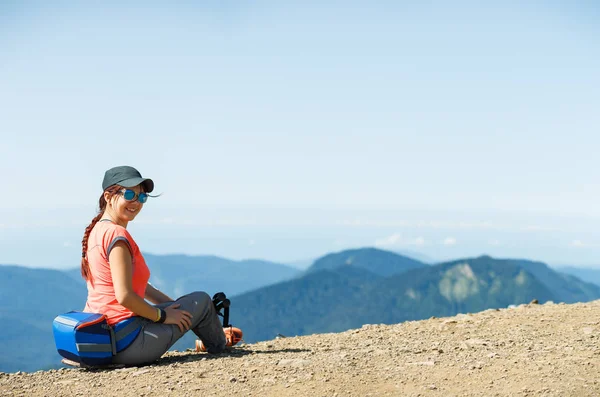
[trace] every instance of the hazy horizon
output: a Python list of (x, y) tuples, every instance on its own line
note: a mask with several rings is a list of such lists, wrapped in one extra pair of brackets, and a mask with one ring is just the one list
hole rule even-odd
[[(542, 213), (530, 213), (503, 211), (497, 212), (404, 211), (400, 210), (288, 209), (221, 209), (211, 208), (193, 209), (158, 209), (150, 201), (135, 221), (131, 222), (128, 228), (144, 252), (155, 254), (215, 255), (235, 260), (260, 259), (287, 264), (314, 259), (328, 253), (354, 248), (375, 247), (396, 252), (410, 252), (439, 261), (477, 256), (485, 254), (501, 258), (517, 258), (539, 260), (552, 265), (596, 266), (600, 248), (588, 242), (600, 237), (595, 230), (597, 218), (574, 214), (558, 216)], [(2, 229), (6, 233), (0, 243), (0, 263), (34, 267), (67, 268), (79, 266), (81, 235), (94, 214), (93, 210), (55, 209), (45, 223), (36, 223), (36, 214), (30, 210), (28, 219), (22, 215), (0, 211), (5, 223)], [(29, 249), (29, 239), (34, 239), (37, 249)], [(13, 217), (21, 222), (18, 226), (9, 226)]]

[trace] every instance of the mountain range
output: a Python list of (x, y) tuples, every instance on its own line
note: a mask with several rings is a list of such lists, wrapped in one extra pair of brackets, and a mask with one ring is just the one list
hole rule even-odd
[[(600, 298), (600, 286), (584, 282), (575, 276), (555, 271), (543, 263), (524, 260), (505, 260), (483, 256), (429, 265), (404, 255), (373, 248), (363, 248), (328, 254), (318, 259), (305, 271), (272, 262), (257, 260), (235, 261), (213, 256), (158, 255), (144, 254), (151, 271), (151, 282), (166, 293), (174, 297), (196, 290), (205, 290), (210, 294), (224, 290), (232, 299), (231, 322), (244, 330), (244, 339), (248, 342), (271, 339), (279, 334), (288, 336), (337, 331), (358, 327), (367, 323), (390, 323), (470, 312), (528, 302), (532, 300), (563, 302), (587, 301)], [(71, 310), (81, 310), (85, 302), (87, 290), (78, 269), (63, 271), (0, 265), (0, 319), (6, 324), (4, 337), (0, 343), (4, 353), (0, 358), (0, 371), (31, 371), (59, 366), (60, 358), (55, 350), (51, 327), (52, 320), (56, 315)], [(181, 350), (192, 347), (194, 336), (190, 333), (173, 347)]]
[(600, 287), (580, 280), (573, 276), (556, 272), (543, 263), (524, 260), (502, 260), (485, 256), (448, 262), (429, 266), (390, 252), (370, 248), (362, 250), (351, 250), (318, 259), (305, 275), (295, 279), (269, 286), (237, 296), (232, 304), (239, 315), (239, 325), (244, 331), (246, 340), (250, 342), (269, 339), (279, 334), (288, 336), (322, 332), (336, 332), (370, 323), (384, 323), (389, 324), (438, 316), (448, 316), (463, 312), (475, 312), (490, 308), (506, 307), (512, 304), (528, 303), (532, 300), (566, 302), (586, 301), (600, 298)]

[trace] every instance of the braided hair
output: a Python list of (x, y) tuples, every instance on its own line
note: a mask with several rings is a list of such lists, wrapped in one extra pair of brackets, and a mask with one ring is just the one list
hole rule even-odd
[(107, 192), (109, 193), (109, 200), (123, 188), (118, 185), (114, 185), (107, 188), (102, 194), (99, 199), (99, 211), (97, 215), (93, 218), (91, 222), (86, 228), (83, 236), (82, 243), (81, 275), (85, 280), (89, 280), (91, 278), (91, 274), (88, 261), (86, 256), (88, 248), (88, 244), (89, 236), (92, 230), (96, 224), (102, 217), (107, 205), (107, 201), (105, 200), (104, 193)]

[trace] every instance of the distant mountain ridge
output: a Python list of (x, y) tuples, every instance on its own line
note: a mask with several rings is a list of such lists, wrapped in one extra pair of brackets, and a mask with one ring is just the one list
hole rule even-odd
[(338, 268), (342, 266), (351, 266), (364, 269), (381, 276), (385, 277), (400, 273), (415, 268), (420, 268), (428, 265), (406, 256), (375, 248), (362, 248), (343, 251), (326, 255), (316, 260), (307, 270), (313, 272), (329, 269), (330, 270)]
[(552, 291), (557, 301), (567, 303), (572, 303), (592, 300), (598, 290), (598, 285), (588, 282), (588, 280), (578, 278), (573, 275), (554, 270), (546, 264), (541, 262), (519, 259), (511, 259), (505, 261), (512, 263), (525, 269), (537, 278)]
[[(153, 275), (150, 281), (173, 297), (196, 290), (204, 290), (210, 293), (225, 291), (232, 300), (231, 321), (244, 330), (244, 339), (249, 342), (273, 338), (278, 333), (285, 335), (297, 335), (345, 330), (367, 323), (391, 323), (480, 310), (528, 302), (533, 299), (571, 302), (592, 300), (600, 297), (600, 287), (584, 282), (573, 276), (554, 271), (541, 262), (511, 259), (503, 260), (485, 256), (429, 265), (405, 256), (374, 248), (364, 248), (332, 253), (317, 259), (307, 271), (260, 260), (234, 261), (213, 256), (160, 255), (144, 254)], [(0, 340), (3, 354), (0, 358), (0, 371), (35, 370), (59, 365), (59, 357), (55, 350), (51, 327), (52, 320), (56, 315), (71, 310), (82, 310), (88, 292), (77, 268), (66, 271), (26, 268), (15, 266), (0, 266), (0, 320), (9, 325)], [(194, 337), (191, 333), (173, 347), (180, 350), (192, 347)]]
[(565, 266), (556, 268), (556, 270), (564, 274), (577, 277), (577, 278), (596, 285), (600, 286), (600, 268), (579, 267), (573, 266)]
[[(367, 323), (393, 323), (427, 318), (433, 316), (446, 316), (523, 303), (533, 300), (562, 302), (587, 301), (600, 298), (600, 287), (554, 271), (543, 263), (523, 260), (495, 259), (488, 256), (469, 258), (428, 266), (419, 266), (407, 268), (394, 267), (398, 272), (387, 277), (377, 274), (382, 269), (377, 266), (382, 255), (381, 250), (363, 249), (331, 254), (315, 261), (315, 265), (321, 263), (321, 267), (314, 266), (302, 277), (242, 294), (233, 300), (236, 315), (248, 341), (267, 340), (279, 333), (286, 335), (304, 335), (308, 333), (337, 332)], [(369, 253), (374, 253), (377, 259), (369, 261)], [(361, 258), (360, 262), (348, 261), (347, 258)], [(385, 256), (391, 259), (395, 254), (386, 251)], [(391, 272), (389, 267), (383, 267), (384, 272)], [(405, 258), (394, 258), (399, 262)]]

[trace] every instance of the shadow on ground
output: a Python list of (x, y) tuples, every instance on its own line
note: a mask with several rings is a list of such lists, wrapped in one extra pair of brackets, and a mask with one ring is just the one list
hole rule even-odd
[[(175, 352), (175, 354), (168, 355), (154, 362), (146, 364), (132, 366), (120, 365), (112, 365), (100, 367), (75, 367), (88, 372), (102, 372), (107, 371), (122, 370), (126, 368), (139, 368), (151, 366), (166, 366), (178, 363), (184, 363), (208, 360), (216, 360), (228, 357), (242, 357), (247, 355), (258, 354), (298, 353), (309, 352), (309, 349), (268, 349), (258, 350), (256, 349), (248, 350), (241, 348), (235, 348), (218, 354), (200, 353), (196, 353), (192, 351), (186, 352)], [(69, 365), (67, 366), (73, 368), (74, 366)]]

